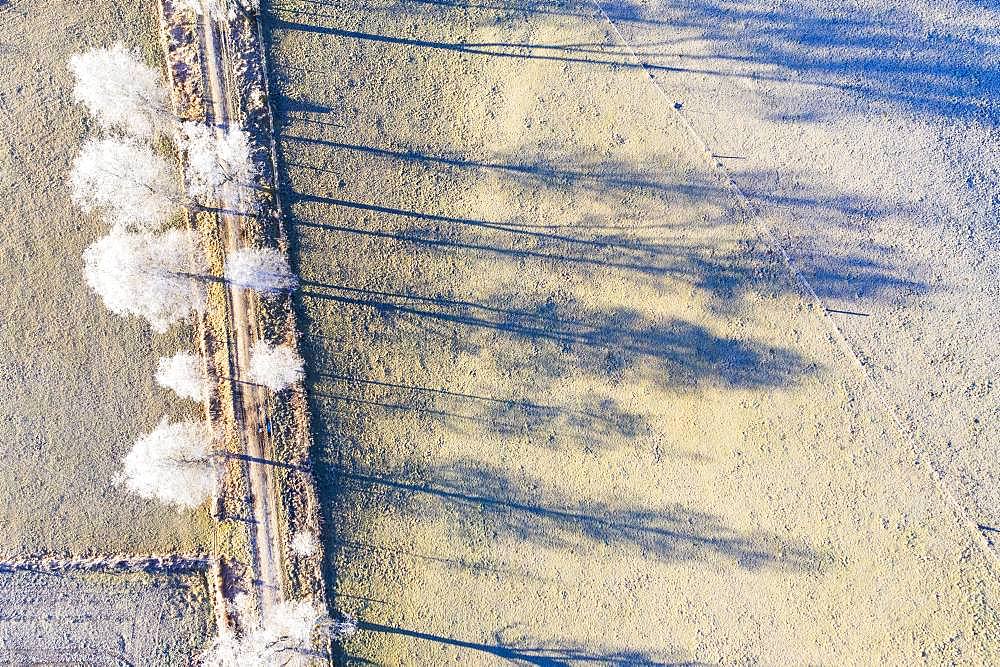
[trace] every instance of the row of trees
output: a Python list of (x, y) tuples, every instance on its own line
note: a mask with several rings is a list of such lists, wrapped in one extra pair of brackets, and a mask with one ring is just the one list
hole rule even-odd
[[(85, 280), (114, 314), (143, 317), (157, 333), (206, 309), (208, 281), (213, 281), (199, 239), (193, 231), (174, 225), (182, 208), (199, 209), (220, 201), (225, 205), (251, 199), (244, 196), (258, 175), (248, 134), (237, 126), (222, 128), (178, 120), (170, 111), (170, 96), (158, 73), (120, 44), (75, 55), (69, 63), (76, 80), (73, 98), (87, 108), (99, 129), (99, 136), (85, 141), (68, 177), (72, 198), (83, 212), (100, 216), (109, 226), (109, 234), (90, 245), (83, 254)], [(182, 508), (194, 508), (218, 492), (222, 456), (218, 435), (205, 422), (187, 421), (172, 423), (165, 416), (152, 432), (138, 438), (125, 458), (120, 480), (136, 494)], [(325, 615), (307, 602), (293, 602), (280, 606), (265, 618), (243, 618), (244, 632), (239, 637), (226, 628), (200, 660), (204, 665), (271, 665), (280, 652), (308, 647), (310, 634)], [(274, 249), (240, 249), (226, 257), (223, 280), (266, 296), (294, 289), (298, 283), (283, 254)], [(304, 362), (292, 348), (260, 342), (252, 348), (248, 366), (250, 379), (278, 393), (302, 379)], [(205, 359), (189, 350), (159, 360), (154, 380), (183, 398), (204, 402), (210, 390)], [(170, 141), (183, 157), (185, 187), (180, 187), (173, 164), (153, 147)], [(202, 11), (227, 13), (246, 4), (232, 0), (185, 0)], [(296, 554), (311, 555), (319, 549), (314, 535), (301, 532), (289, 545)]]
[[(177, 120), (169, 110), (169, 94), (158, 73), (121, 45), (97, 49), (73, 57), (69, 65), (77, 80), (72, 96), (89, 110), (103, 135), (85, 141), (68, 178), (73, 200), (84, 212), (100, 215), (110, 226), (109, 234), (88, 247), (82, 254), (86, 281), (116, 315), (144, 317), (155, 332), (165, 332), (169, 327), (203, 311), (207, 301), (206, 281), (212, 280), (197, 235), (191, 230), (169, 226), (181, 207), (206, 207), (215, 202), (240, 200), (257, 175), (247, 133), (236, 126), (226, 129)], [(126, 460), (125, 477), (130, 488), (141, 495), (182, 507), (198, 506), (213, 492), (214, 438), (206, 428), (192, 423), (173, 424), (163, 421), (153, 432), (138, 441)], [(224, 279), (235, 285), (271, 295), (295, 288), (298, 283), (283, 254), (275, 249), (246, 249), (235, 250), (226, 260)], [(278, 392), (302, 378), (303, 362), (293, 349), (261, 342), (251, 351), (250, 379)], [(186, 351), (160, 360), (156, 381), (185, 398), (202, 401), (208, 390), (204, 360)], [(184, 157), (186, 189), (179, 186), (170, 162), (153, 148), (154, 139), (170, 139)]]

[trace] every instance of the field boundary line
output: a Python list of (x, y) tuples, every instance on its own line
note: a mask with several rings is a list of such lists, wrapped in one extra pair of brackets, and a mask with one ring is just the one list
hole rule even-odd
[(152, 554), (146, 555), (114, 554), (78, 557), (55, 554), (44, 554), (0, 560), (0, 573), (27, 572), (58, 573), (85, 572), (112, 573), (191, 574), (208, 572), (214, 565), (216, 558), (208, 554), (196, 553), (192, 554)]

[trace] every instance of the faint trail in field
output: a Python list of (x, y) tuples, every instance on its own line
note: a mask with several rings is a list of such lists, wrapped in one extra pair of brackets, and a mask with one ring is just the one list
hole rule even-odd
[(987, 555), (987, 559), (996, 574), (1000, 577), (1000, 553), (994, 550), (976, 521), (969, 517), (964, 507), (955, 497), (933, 464), (918, 451), (902, 422), (887, 400), (885, 391), (881, 388), (829, 313), (815, 289), (797, 268), (788, 251), (766, 223), (761, 209), (752, 203), (713, 150), (680, 110), (679, 102), (670, 97), (599, 2), (592, 2), (600, 16), (612, 30), (621, 44), (646, 75), (654, 88), (667, 104), (710, 166), (730, 191), (748, 219), (753, 221), (759, 232), (772, 247), (779, 251), (783, 262), (793, 279), (801, 287), (802, 295), (819, 314), (842, 352), (860, 375), (873, 400), (894, 428), (897, 444), (904, 444), (914, 456), (919, 465), (923, 466), (960, 524), (974, 536), (974, 541)]

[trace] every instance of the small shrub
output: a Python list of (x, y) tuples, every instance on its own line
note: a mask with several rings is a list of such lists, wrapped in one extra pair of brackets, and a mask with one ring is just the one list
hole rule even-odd
[(312, 649), (311, 638), (313, 631), (328, 619), (326, 613), (306, 600), (281, 602), (258, 624), (242, 616), (240, 620), (245, 629), (243, 635), (239, 637), (226, 628), (213, 641), (206, 651), (199, 656), (199, 663), (207, 667), (228, 667), (265, 666), (289, 664), (295, 653), (306, 654)]
[(178, 6), (194, 11), (198, 16), (206, 12), (215, 20), (222, 21), (233, 18), (237, 12), (253, 15), (260, 11), (260, 0), (179, 0)]
[(199, 356), (186, 352), (179, 352), (170, 357), (163, 357), (159, 359), (155, 380), (161, 386), (172, 390), (179, 396), (196, 401), (203, 401), (206, 397), (208, 386), (203, 359)]
[(290, 544), (290, 548), (293, 553), (301, 557), (309, 557), (315, 555), (319, 549), (319, 543), (315, 535), (309, 531), (300, 531), (295, 534)]
[(295, 288), (298, 282), (283, 254), (276, 249), (270, 248), (261, 249), (247, 248), (234, 251), (228, 256), (225, 266), (225, 277), (232, 284), (251, 289), (267, 294), (274, 294)]
[(249, 373), (252, 380), (269, 388), (273, 391), (279, 391), (302, 379), (304, 372), (304, 362), (300, 355), (288, 346), (273, 346), (261, 340), (252, 348), (249, 364)]
[(241, 191), (253, 184), (252, 180), (258, 171), (251, 158), (249, 134), (236, 126), (226, 130), (192, 122), (182, 124), (177, 143), (187, 152), (187, 178), (189, 195), (204, 201), (216, 199), (238, 199)]

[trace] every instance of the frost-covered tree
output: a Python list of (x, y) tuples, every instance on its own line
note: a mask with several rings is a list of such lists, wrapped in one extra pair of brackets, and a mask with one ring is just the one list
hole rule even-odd
[(75, 160), (69, 181), (73, 201), (86, 213), (102, 211), (115, 228), (151, 231), (161, 228), (178, 205), (183, 203), (183, 197), (166, 161), (145, 144), (131, 139), (106, 138), (88, 140)]
[(176, 122), (171, 110), (169, 93), (158, 72), (141, 61), (139, 56), (119, 43), (109, 48), (95, 48), (70, 58), (69, 67), (76, 79), (73, 95), (74, 100), (84, 105), (104, 129), (117, 128), (139, 137), (151, 137), (156, 130), (171, 132)]
[(206, 302), (206, 290), (201, 277), (208, 272), (196, 236), (191, 231), (172, 229), (160, 234), (140, 233), (113, 233), (95, 242), (84, 251), (84, 271), (87, 282), (102, 299), (110, 311), (123, 316), (137, 315), (148, 319), (154, 331), (162, 333), (172, 324), (185, 318), (192, 312), (203, 310)]
[[(187, 152), (187, 178), (189, 195), (204, 200), (238, 196), (240, 190), (252, 186), (252, 180), (258, 171), (251, 158), (249, 134), (236, 125), (227, 130), (193, 122), (186, 122), (181, 127), (178, 137), (178, 145)], [(231, 191), (226, 192), (227, 185)]]
[(260, 292), (273, 294), (295, 288), (298, 282), (283, 254), (276, 249), (270, 248), (244, 248), (233, 252), (228, 256), (225, 266), (225, 278), (232, 284), (256, 290)]
[(291, 348), (287, 346), (273, 346), (261, 340), (252, 347), (248, 368), (251, 380), (266, 386), (273, 391), (279, 391), (300, 380), (304, 373), (304, 362), (301, 356)]
[(341, 641), (356, 634), (359, 628), (357, 620), (352, 617), (345, 614), (340, 614), (340, 618), (336, 620), (332, 620), (329, 626), (329, 633), (336, 641)]
[(139, 438), (125, 458), (122, 477), (128, 488), (144, 498), (155, 498), (165, 503), (182, 507), (195, 507), (210, 497), (216, 487), (217, 475), (212, 453), (213, 434), (204, 423), (190, 422), (170, 423), (165, 416), (152, 432)]
[(207, 13), (214, 19), (222, 21), (233, 18), (238, 13), (252, 16), (260, 11), (260, 0), (179, 0), (178, 6), (192, 10), (199, 15)]
[(290, 543), (290, 549), (296, 555), (303, 557), (307, 557), (315, 555), (319, 549), (319, 543), (314, 533), (304, 530), (296, 533)]
[(269, 667), (285, 664), (297, 654), (306, 653), (312, 649), (311, 637), (315, 629), (329, 623), (329, 617), (319, 608), (307, 601), (285, 601), (277, 605), (259, 622), (255, 623), (241, 614), (240, 621), (244, 628), (242, 636), (238, 636), (230, 629), (223, 630), (199, 658), (199, 663), (207, 667)]
[(180, 396), (196, 401), (204, 400), (207, 392), (208, 386), (204, 363), (202, 357), (188, 352), (179, 352), (170, 357), (163, 357), (159, 359), (155, 380), (159, 385), (172, 390)]

